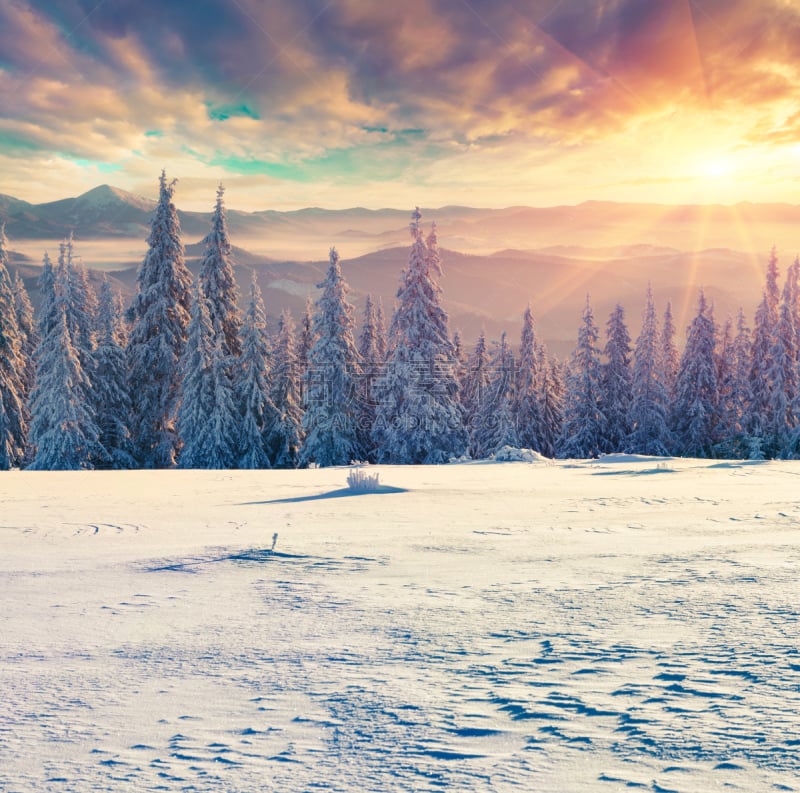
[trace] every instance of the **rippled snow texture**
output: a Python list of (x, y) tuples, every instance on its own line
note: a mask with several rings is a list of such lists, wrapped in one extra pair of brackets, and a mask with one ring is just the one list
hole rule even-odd
[(472, 791), (613, 791), (800, 790), (800, 664), (798, 611), (800, 552), (799, 463), (721, 464), (617, 456), (592, 463), (476, 464), (413, 468), (377, 467), (384, 493), (348, 493), (345, 469), (287, 472), (8, 473), (0, 476), (0, 692), (0, 790), (7, 791)]

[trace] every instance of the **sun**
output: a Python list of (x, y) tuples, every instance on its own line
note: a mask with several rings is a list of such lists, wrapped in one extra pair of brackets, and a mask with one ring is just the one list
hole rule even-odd
[(713, 157), (708, 159), (703, 159), (700, 164), (698, 170), (698, 175), (711, 180), (722, 180), (730, 177), (736, 172), (737, 168), (735, 163), (731, 158), (723, 157)]

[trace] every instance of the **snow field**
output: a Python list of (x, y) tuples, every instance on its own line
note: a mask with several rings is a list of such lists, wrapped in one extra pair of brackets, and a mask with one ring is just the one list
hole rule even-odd
[(356, 494), (346, 486), (347, 469), (231, 472), (151, 471), (70, 473), (12, 472), (0, 477), (0, 687), (0, 789), (4, 791), (295, 790), (623, 791), (800, 790), (800, 652), (798, 648), (798, 463), (732, 463), (617, 456), (590, 462), (467, 464), (436, 467), (369, 466), (380, 475), (381, 492)]

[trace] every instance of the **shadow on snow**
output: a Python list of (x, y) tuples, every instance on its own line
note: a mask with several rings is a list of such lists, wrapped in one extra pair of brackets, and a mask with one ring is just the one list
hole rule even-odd
[(280, 504), (297, 503), (320, 500), (353, 496), (361, 496), (366, 495), (399, 493), (408, 492), (408, 489), (384, 485), (380, 485), (375, 488), (370, 490), (358, 490), (350, 488), (343, 488), (328, 492), (314, 495), (292, 497), (262, 501), (242, 502), (237, 505), (241, 506), (265, 504)]
[(316, 557), (302, 554), (296, 554), (274, 551), (267, 548), (261, 549), (255, 548), (233, 553), (228, 553), (217, 556), (199, 557), (194, 557), (187, 560), (147, 567), (147, 572), (179, 571), (193, 572), (195, 568), (210, 564), (225, 562), (250, 562), (265, 563), (287, 561), (299, 561), (320, 560)]

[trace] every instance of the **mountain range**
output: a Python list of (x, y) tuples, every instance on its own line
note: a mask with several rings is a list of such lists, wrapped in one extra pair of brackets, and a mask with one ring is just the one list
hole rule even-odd
[[(453, 326), (469, 341), (483, 328), (491, 338), (506, 330), (516, 335), (526, 303), (531, 302), (542, 336), (562, 356), (572, 347), (585, 297), (590, 293), (598, 324), (603, 323), (617, 301), (625, 306), (632, 334), (636, 334), (645, 290), (650, 282), (661, 309), (670, 300), (680, 329), (691, 319), (700, 286), (714, 302), (720, 319), (742, 307), (750, 317), (760, 296), (766, 257), (775, 244), (785, 266), (800, 247), (800, 206), (781, 204), (740, 204), (732, 206), (680, 206), (587, 202), (578, 206), (490, 209), (454, 206), (423, 210), (423, 222), (436, 221), (444, 259), (443, 296)], [(308, 295), (313, 296), (326, 268), (328, 247), (336, 245), (358, 311), (367, 293), (382, 297), (389, 313), (409, 247), (409, 210), (356, 208), (344, 210), (309, 208), (290, 212), (226, 210), (240, 287), (244, 289), (255, 270), (271, 316), (288, 306), (298, 318)], [(77, 251), (90, 269), (107, 270), (127, 298), (135, 291), (135, 271), (143, 256), (155, 201), (104, 184), (78, 197), (36, 205), (0, 194), (0, 218), (11, 241), (12, 263), (19, 268), (37, 304), (36, 279), (43, 249), (50, 248), (51, 257), (59, 239), (72, 231)], [(211, 213), (179, 211), (190, 268), (197, 270)]]

